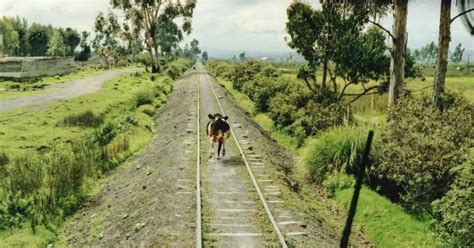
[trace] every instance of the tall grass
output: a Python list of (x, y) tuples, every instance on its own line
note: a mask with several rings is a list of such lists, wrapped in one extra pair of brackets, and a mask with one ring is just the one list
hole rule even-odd
[(4, 198), (8, 199), (0, 204), (0, 212), (3, 216), (0, 220), (0, 229), (18, 225), (28, 220), (34, 229), (37, 224), (47, 223), (52, 219), (70, 214), (74, 211), (85, 196), (85, 183), (87, 178), (96, 178), (103, 173), (113, 168), (120, 162), (120, 157), (129, 150), (129, 139), (127, 135), (120, 135), (121, 131), (127, 129), (122, 126), (128, 124), (123, 121), (113, 121), (105, 124), (95, 132), (95, 135), (53, 144), (51, 150), (43, 154), (21, 154), (12, 159), (6, 171), (6, 180), (4, 180)]
[(348, 173), (350, 174), (355, 172), (355, 167), (361, 159), (365, 144), (365, 138), (366, 134), (365, 129), (353, 127), (338, 127), (323, 133), (314, 141), (312, 142), (304, 155), (304, 159), (309, 169), (310, 176), (313, 181), (321, 183), (329, 175), (333, 173), (342, 172)]
[(77, 114), (70, 115), (65, 117), (63, 120), (63, 125), (66, 126), (72, 126), (91, 127), (97, 127), (101, 125), (104, 121), (105, 116), (101, 115), (97, 115), (90, 110), (87, 110), (87, 111)]
[(2, 167), (6, 166), (9, 162), (9, 158), (5, 152), (0, 152), (0, 171)]

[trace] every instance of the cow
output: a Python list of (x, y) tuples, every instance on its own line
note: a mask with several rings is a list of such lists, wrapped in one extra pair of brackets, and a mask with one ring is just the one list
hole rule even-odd
[(230, 127), (227, 121), (229, 116), (223, 116), (217, 113), (213, 115), (211, 114), (208, 115), (209, 119), (210, 119), (207, 125), (206, 132), (208, 137), (210, 141), (210, 147), (209, 158), (212, 158), (212, 155), (215, 151), (214, 147), (215, 143), (218, 143), (217, 159), (219, 159), (221, 152), (222, 148), (222, 156), (225, 156), (226, 150), (225, 146), (225, 142), (230, 136)]

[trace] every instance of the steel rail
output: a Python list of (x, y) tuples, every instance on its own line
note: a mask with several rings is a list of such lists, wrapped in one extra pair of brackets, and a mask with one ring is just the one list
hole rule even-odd
[[(232, 128), (230, 130), (233, 138), (240, 152), (240, 154), (245, 164), (247, 170), (251, 178), (253, 185), (259, 196), (259, 198), (263, 206), (275, 232), (277, 235), (280, 243), (283, 248), (287, 248), (288, 247), (284, 237), (271, 211), (265, 199), (254, 175), (250, 167), (249, 163), (237, 138)], [(225, 115), (225, 111), (215, 91), (210, 82), (208, 73), (206, 71), (206, 77), (208, 85), (212, 91), (219, 106), (222, 112), (222, 115)]]

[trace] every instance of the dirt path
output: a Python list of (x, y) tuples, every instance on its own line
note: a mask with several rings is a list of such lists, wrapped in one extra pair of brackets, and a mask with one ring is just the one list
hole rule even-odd
[(107, 71), (96, 76), (74, 80), (60, 84), (53, 85), (46, 88), (48, 91), (40, 95), (30, 96), (26, 96), (14, 99), (3, 101), (0, 102), (0, 113), (2, 113), (13, 109), (35, 105), (39, 105), (43, 106), (55, 100), (65, 100), (96, 92), (102, 89), (103, 84), (107, 81), (125, 74), (130, 73), (130, 71), (124, 70)]
[(215, 91), (223, 106), (238, 140), (242, 147), (262, 191), (276, 220), (290, 247), (335, 247), (338, 243), (337, 234), (323, 225), (320, 218), (312, 212), (305, 212), (287, 199), (298, 199), (297, 194), (290, 191), (285, 178), (293, 166), (294, 162), (290, 154), (255, 123), (250, 115), (244, 111), (232, 97), (208, 75), (202, 66), (198, 66), (198, 71), (188, 75), (175, 83), (175, 89), (168, 102), (157, 116), (155, 122), (156, 138), (143, 152), (130, 160), (129, 165), (118, 169), (98, 194), (85, 204), (80, 211), (70, 218), (60, 235), (59, 245), (74, 247), (194, 247), (196, 226), (195, 196), (197, 88), (199, 83), (200, 94), (201, 152), (203, 238), (205, 247), (278, 247), (278, 241), (252, 184), (236, 144), (231, 139), (227, 143), (228, 156), (223, 160), (208, 159), (209, 144), (205, 136), (205, 125), (207, 121), (207, 114), (221, 112), (212, 91)]

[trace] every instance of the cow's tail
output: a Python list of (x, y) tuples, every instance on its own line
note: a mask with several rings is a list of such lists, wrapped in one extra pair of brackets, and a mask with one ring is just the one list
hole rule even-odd
[(218, 156), (220, 156), (221, 152), (222, 144), (223, 146), (223, 141), (221, 141), (223, 140), (219, 141), (218, 148)]

